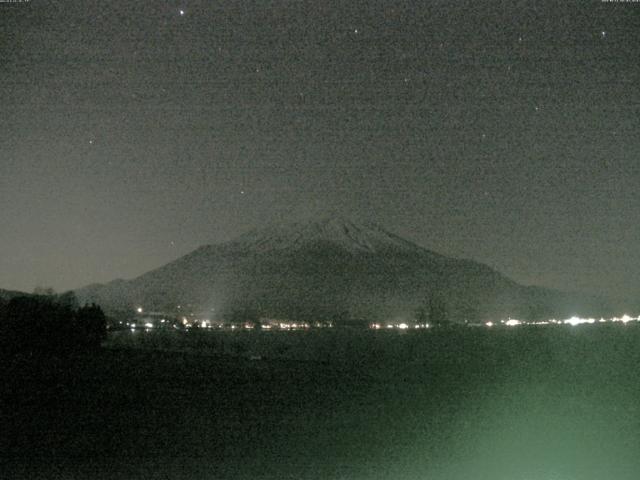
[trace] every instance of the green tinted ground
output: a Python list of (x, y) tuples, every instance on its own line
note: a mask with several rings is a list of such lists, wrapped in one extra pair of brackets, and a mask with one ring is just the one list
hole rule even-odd
[[(360, 332), (340, 331), (272, 333), (140, 333), (115, 336), (97, 356), (77, 358), (68, 371), (63, 364), (15, 371), (3, 382), (5, 392), (2, 413), (2, 478), (251, 479), (426, 479), (549, 480), (636, 479), (640, 471), (640, 381), (639, 361), (640, 329), (628, 324), (545, 329), (469, 330), (443, 332)], [(251, 355), (267, 355), (264, 360), (249, 360)], [(160, 347), (188, 352), (151, 350)]]

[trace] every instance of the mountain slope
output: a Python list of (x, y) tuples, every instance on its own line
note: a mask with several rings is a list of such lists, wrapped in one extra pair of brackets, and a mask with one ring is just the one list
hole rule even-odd
[(332, 217), (316, 221), (277, 225), (247, 233), (230, 242), (202, 247), (179, 259), (130, 281), (118, 280), (105, 285), (95, 285), (76, 291), (81, 301), (94, 301), (109, 309), (128, 309), (140, 304), (146, 308), (173, 311), (177, 305), (189, 305), (192, 310), (213, 312), (220, 317), (240, 311), (253, 310), (264, 316), (303, 319), (339, 318), (345, 321), (369, 321), (393, 318), (412, 318), (419, 307), (426, 305), (431, 298), (438, 297), (446, 306), (450, 319), (475, 321), (508, 317), (539, 318), (577, 314), (600, 314), (608, 308), (600, 301), (547, 289), (521, 286), (485, 265), (473, 261), (456, 259), (434, 253), (372, 224), (357, 224), (348, 220)]

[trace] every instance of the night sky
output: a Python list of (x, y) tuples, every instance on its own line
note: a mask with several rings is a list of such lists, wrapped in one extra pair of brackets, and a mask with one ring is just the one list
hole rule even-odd
[(273, 222), (334, 211), (358, 220), (371, 220), (434, 251), (484, 262), (520, 282), (627, 297), (640, 294), (640, 3), (508, 1), (264, 1), (36, 1), (0, 4), (0, 288), (31, 290), (38, 284), (59, 290), (139, 275), (206, 244), (227, 240), (247, 230)]

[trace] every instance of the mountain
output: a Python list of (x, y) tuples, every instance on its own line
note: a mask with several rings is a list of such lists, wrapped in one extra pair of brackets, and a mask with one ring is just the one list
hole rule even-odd
[(327, 217), (319, 220), (276, 225), (249, 232), (229, 242), (204, 246), (164, 266), (131, 280), (116, 280), (105, 285), (95, 284), (76, 291), (80, 302), (96, 302), (108, 310), (131, 309), (139, 305), (149, 310), (175, 311), (178, 305), (187, 306), (192, 311), (208, 311), (220, 317), (251, 311), (267, 317), (299, 319), (335, 319), (347, 322), (411, 319), (434, 298), (443, 305), (453, 321), (478, 321), (510, 317), (527, 319), (570, 316), (574, 314), (597, 315), (608, 313), (609, 306), (600, 299), (543, 288), (520, 285), (487, 266), (474, 261), (443, 256), (397, 236), (374, 224), (359, 224), (340, 217)]

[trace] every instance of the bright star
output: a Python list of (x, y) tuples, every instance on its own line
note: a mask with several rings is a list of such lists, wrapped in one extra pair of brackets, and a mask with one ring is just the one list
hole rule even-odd
[(186, 15), (185, 14), (185, 11), (183, 10), (179, 10), (179, 14), (182, 16)]

